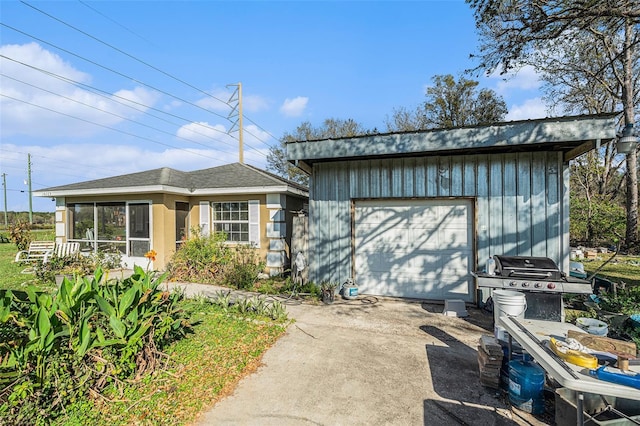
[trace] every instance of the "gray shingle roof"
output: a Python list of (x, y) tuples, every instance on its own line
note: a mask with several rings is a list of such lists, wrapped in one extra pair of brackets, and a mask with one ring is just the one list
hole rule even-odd
[(286, 185), (303, 191), (307, 191), (306, 187), (280, 177), (252, 166), (239, 163), (234, 163), (226, 165), (188, 172), (184, 172), (167, 167), (106, 178), (53, 187), (43, 189), (36, 192), (57, 192), (61, 191), (94, 190), (98, 193), (111, 189), (140, 187), (159, 186), (182, 188), (192, 191), (199, 189), (221, 189), (255, 187), (272, 187)]

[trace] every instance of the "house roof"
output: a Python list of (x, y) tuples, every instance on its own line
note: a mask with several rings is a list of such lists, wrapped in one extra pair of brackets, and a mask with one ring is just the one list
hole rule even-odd
[(181, 171), (166, 167), (140, 172), (59, 186), (47, 188), (33, 192), (37, 196), (55, 197), (59, 196), (92, 195), (135, 194), (148, 193), (170, 193), (188, 195), (208, 195), (242, 193), (278, 193), (287, 192), (308, 197), (308, 191), (306, 187), (255, 167), (240, 163), (233, 163), (221, 166), (188, 172)]
[(498, 123), (485, 126), (467, 127), (367, 135), (346, 138), (309, 141), (297, 141), (287, 143), (287, 159), (310, 173), (312, 163), (318, 162), (357, 159), (398, 157), (407, 156), (460, 155), (481, 153), (537, 151), (542, 150), (563, 152), (566, 161), (615, 138), (616, 134), (617, 113), (597, 115), (566, 117)]

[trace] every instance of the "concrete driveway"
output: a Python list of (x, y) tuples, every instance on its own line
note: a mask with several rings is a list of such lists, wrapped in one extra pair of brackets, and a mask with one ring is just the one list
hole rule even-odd
[[(289, 313), (295, 320), (286, 333), (263, 357), (263, 365), (255, 372), (241, 381), (233, 394), (220, 401), (199, 419), (199, 425), (437, 425), (531, 425), (548, 424), (520, 411), (510, 409), (501, 396), (479, 384), (476, 347), (481, 334), (490, 334), (491, 317), (470, 307), (468, 319), (442, 316), (442, 305), (386, 298), (360, 296), (356, 301), (337, 300), (333, 305), (287, 304)], [(190, 288), (192, 292), (203, 294), (208, 292)]]

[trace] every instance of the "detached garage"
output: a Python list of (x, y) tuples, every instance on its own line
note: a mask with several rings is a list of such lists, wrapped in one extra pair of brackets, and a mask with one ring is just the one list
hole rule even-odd
[(616, 119), (612, 114), (502, 123), (481, 127), (371, 135), (341, 139), (293, 142), (287, 144), (287, 154), (290, 161), (310, 174), (309, 231), (309, 279), (315, 282), (329, 281), (341, 284), (349, 278), (353, 278), (362, 294), (441, 300), (452, 298), (473, 302), (476, 298), (475, 283), (471, 272), (483, 268), (490, 254), (551, 257), (563, 270), (569, 271), (569, 160), (615, 138)]

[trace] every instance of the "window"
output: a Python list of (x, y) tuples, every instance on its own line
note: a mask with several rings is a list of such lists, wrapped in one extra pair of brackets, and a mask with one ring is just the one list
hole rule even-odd
[(213, 228), (214, 232), (224, 232), (227, 236), (227, 241), (236, 242), (249, 242), (249, 209), (248, 202), (212, 202), (213, 218)]
[(150, 249), (150, 203), (131, 203), (127, 205), (125, 202), (104, 202), (102, 203), (71, 203), (67, 205), (69, 230), (68, 231), (69, 241), (80, 241), (84, 251), (118, 251), (125, 255), (141, 257)]
[(188, 227), (189, 203), (181, 202), (176, 202), (175, 211), (175, 229), (176, 251), (187, 237)]

